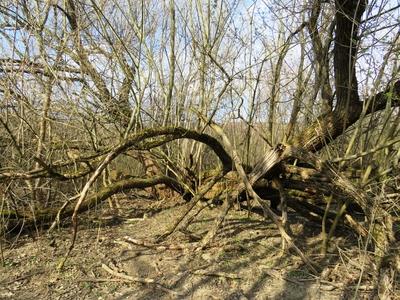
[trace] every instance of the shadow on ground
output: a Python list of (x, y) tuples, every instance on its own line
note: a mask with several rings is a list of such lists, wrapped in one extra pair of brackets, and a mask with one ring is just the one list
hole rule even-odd
[[(62, 228), (51, 237), (41, 236), (34, 240), (25, 236), (21, 237), (18, 245), (8, 245), (3, 252), (5, 265), (0, 273), (0, 298), (26, 299), (36, 297), (43, 299), (154, 299), (361, 299), (371, 294), (372, 264), (363, 253), (363, 245), (350, 231), (340, 230), (330, 244), (328, 254), (324, 257), (320, 255), (320, 224), (310, 222), (291, 213), (289, 217), (291, 230), (296, 244), (318, 267), (318, 274), (312, 274), (299, 258), (290, 251), (282, 254), (280, 234), (274, 225), (255, 214), (248, 215), (246, 211), (231, 211), (210, 247), (196, 253), (190, 247), (194, 236), (201, 237), (210, 230), (220, 209), (204, 209), (188, 229), (192, 236), (179, 232), (171, 236), (162, 246), (153, 244), (143, 245), (129, 243), (127, 237), (142, 241), (152, 241), (170, 227), (173, 221), (185, 211), (186, 204), (174, 205), (165, 201), (164, 205), (150, 203), (147, 212), (136, 210), (114, 223), (88, 223), (80, 228), (77, 243), (63, 271), (58, 273), (56, 266), (65, 253), (70, 241), (70, 229)], [(115, 274), (120, 274), (143, 279), (152, 279), (152, 283), (144, 284), (125, 280)], [(114, 274), (106, 273), (103, 264), (114, 270)], [(149, 217), (142, 218), (145, 212)]]

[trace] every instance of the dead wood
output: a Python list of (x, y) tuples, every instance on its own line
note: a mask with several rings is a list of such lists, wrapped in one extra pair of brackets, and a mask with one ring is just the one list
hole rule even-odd
[[(90, 194), (81, 205), (78, 212), (83, 212), (106, 200), (113, 195), (119, 193), (135, 189), (141, 189), (162, 184), (173, 187), (179, 186), (179, 183), (174, 179), (167, 176), (156, 176), (152, 178), (133, 178), (119, 181), (101, 189), (96, 193)], [(62, 210), (51, 208), (31, 210), (27, 209), (22, 211), (3, 210), (0, 214), (0, 216), (8, 220), (9, 224), (7, 227), (10, 228), (16, 225), (19, 221), (23, 221), (23, 225), (27, 227), (35, 226), (33, 224), (40, 224), (45, 226), (51, 222), (59, 215), (59, 220), (71, 216), (74, 210), (73, 204), (73, 200), (77, 198), (76, 196), (66, 202)]]
[(226, 171), (220, 171), (222, 172), (207, 183), (203, 185), (199, 191), (192, 200), (191, 203), (185, 212), (178, 218), (176, 220), (168, 231), (163, 234), (160, 238), (160, 240), (166, 238), (179, 228), (186, 229), (188, 225), (192, 222), (193, 218), (198, 214), (194, 212), (191, 217), (189, 214), (200, 200), (204, 197), (209, 190), (212, 189), (215, 184), (225, 176)]
[(191, 139), (205, 144), (211, 148), (220, 160), (224, 169), (228, 170), (232, 170), (232, 161), (230, 157), (226, 152), (217, 139), (205, 133), (200, 133), (194, 130), (187, 129), (182, 127), (168, 127), (157, 129), (148, 129), (130, 136), (120, 144), (102, 151), (101, 153), (96, 153), (88, 156), (76, 157), (74, 161), (62, 162), (55, 164), (47, 164), (40, 159), (41, 168), (23, 172), (4, 172), (0, 173), (0, 180), (13, 179), (24, 179), (47, 178), (52, 178), (58, 180), (68, 180), (81, 177), (93, 172), (95, 168), (84, 168), (78, 171), (62, 171), (67, 167), (73, 167), (75, 163), (85, 163), (89, 165), (97, 165), (103, 160), (105, 156), (114, 151), (113, 159), (117, 156), (130, 149), (139, 150), (149, 150), (160, 146), (177, 139)]
[[(252, 187), (252, 183), (253, 183), (270, 170), (278, 163), (279, 163), (291, 153), (291, 148), (283, 145), (279, 145), (267, 153), (261, 163), (257, 164), (254, 172), (248, 177), (243, 169), (240, 158), (227, 137), (221, 128), (215, 124), (210, 124), (210, 127), (221, 137), (223, 145), (231, 151), (233, 161), (242, 181), (241, 183), (252, 197), (260, 204), (263, 209), (266, 218), (267, 217), (273, 221), (279, 230), (283, 240), (288, 244), (288, 247), (293, 249), (297, 253), (312, 272), (316, 274), (318, 273), (313, 264), (294, 243), (292, 239), (286, 231), (280, 219), (265, 203), (257, 194)], [(205, 245), (214, 237), (221, 222), (220, 218), (226, 217), (224, 215), (229, 209), (232, 202), (229, 197), (226, 202), (226, 207), (223, 212), (217, 220), (213, 229), (209, 231), (209, 232), (203, 240), (201, 245)]]
[[(384, 258), (388, 256), (392, 251), (390, 245), (395, 241), (392, 216), (381, 206), (379, 197), (369, 195), (363, 190), (356, 187), (350, 180), (340, 175), (328, 162), (323, 162), (315, 155), (311, 153), (305, 153), (304, 150), (299, 150), (294, 156), (301, 158), (306, 161), (313, 162), (315, 168), (326, 175), (331, 178), (332, 185), (343, 193), (348, 195), (349, 199), (359, 205), (362, 209), (369, 222), (370, 230), (366, 230), (359, 224), (352, 220), (349, 223), (358, 234), (368, 232), (375, 249), (377, 272), (376, 276), (377, 286), (385, 285), (388, 290), (393, 290), (387, 278), (389, 276), (380, 276), (380, 274), (386, 274), (392, 272), (396, 272), (391, 268), (384, 265)], [(398, 253), (394, 256), (400, 257)], [(384, 294), (387, 294), (386, 289)]]
[(175, 296), (179, 296), (179, 297), (183, 296), (183, 293), (177, 292), (164, 286), (159, 283), (154, 279), (151, 278), (135, 277), (128, 275), (127, 275), (116, 270), (111, 269), (110, 267), (104, 264), (102, 264), (102, 268), (109, 274), (118, 278), (132, 282), (135, 282), (143, 284), (149, 284), (153, 285), (158, 288), (171, 294)]

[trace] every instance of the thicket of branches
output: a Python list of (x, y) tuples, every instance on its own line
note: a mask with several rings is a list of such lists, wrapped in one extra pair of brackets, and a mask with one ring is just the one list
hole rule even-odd
[[(221, 213), (214, 227), (200, 243), (201, 248), (213, 239), (222, 221), (237, 199), (248, 202), (244, 207), (259, 206), (266, 218), (273, 220), (281, 232), (284, 248), (294, 248), (314, 272), (316, 268), (293, 242), (287, 231), (287, 207), (306, 217), (323, 223), (324, 252), (337, 226), (348, 226), (375, 249), (377, 268), (377, 286), (387, 287), (379, 292), (382, 297), (391, 290), (397, 272), (395, 260), (399, 258), (395, 236), (399, 210), (400, 106), (399, 55), (399, 5), (392, 1), (339, 0), (333, 1), (217, 1), (87, 0), (43, 1), (3, 1), (0, 5), (1, 56), (0, 61), (0, 189), (1, 239), (14, 227), (50, 225), (71, 216), (76, 231), (78, 213), (123, 191), (146, 188), (156, 199), (168, 190), (192, 202), (186, 214), (177, 219), (171, 231), (186, 227), (196, 215), (197, 202), (223, 200)], [(362, 213), (366, 220), (361, 220), (354, 212)], [(275, 209), (280, 204), (279, 214)]]

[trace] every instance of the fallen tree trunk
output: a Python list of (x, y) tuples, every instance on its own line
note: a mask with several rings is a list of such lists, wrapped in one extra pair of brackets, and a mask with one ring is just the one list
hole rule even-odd
[(52, 178), (58, 180), (68, 180), (84, 176), (96, 169), (95, 167), (86, 168), (77, 172), (72, 171), (68, 172), (62, 170), (67, 167), (73, 167), (75, 163), (84, 163), (90, 165), (96, 165), (103, 160), (105, 156), (113, 151), (115, 152), (115, 157), (130, 149), (139, 150), (149, 150), (163, 145), (169, 142), (179, 139), (191, 139), (205, 144), (212, 149), (219, 159), (224, 169), (231, 170), (233, 165), (232, 160), (221, 145), (217, 139), (210, 135), (181, 127), (166, 127), (157, 129), (148, 129), (130, 136), (124, 141), (118, 145), (114, 146), (95, 154), (83, 157), (77, 157), (72, 161), (53, 164), (47, 164), (39, 158), (35, 158), (43, 168), (22, 172), (4, 172), (0, 173), (0, 182), (6, 180), (45, 178)]
[[(4, 210), (0, 212), (0, 216), (7, 220), (8, 224), (5, 230), (16, 227), (19, 224), (29, 228), (36, 225), (47, 226), (58, 217), (62, 219), (67, 217), (71, 217), (74, 210), (74, 204), (73, 200), (77, 198), (77, 195), (68, 200), (62, 209), (58, 208), (35, 209), (34, 211), (29, 209), (16, 211), (12, 210)], [(181, 185), (174, 179), (167, 176), (156, 176), (152, 178), (135, 178), (118, 181), (106, 187), (104, 187), (97, 192), (89, 195), (81, 205), (78, 212), (83, 212), (103, 202), (113, 195), (119, 193), (129, 191), (133, 189), (143, 189), (154, 186), (164, 184), (175, 190)]]

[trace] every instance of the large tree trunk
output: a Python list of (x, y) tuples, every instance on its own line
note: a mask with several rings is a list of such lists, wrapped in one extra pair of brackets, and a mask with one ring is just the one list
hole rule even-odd
[(326, 112), (319, 116), (315, 122), (301, 132), (293, 141), (294, 145), (314, 152), (321, 149), (342, 134), (346, 129), (359, 120), (364, 106), (366, 114), (384, 109), (389, 99), (392, 101), (391, 106), (400, 106), (400, 80), (387, 87), (387, 89), (373, 96), (372, 99), (366, 99), (361, 102), (358, 92), (358, 84), (356, 74), (356, 56), (359, 42), (358, 33), (362, 15), (366, 6), (366, 0), (336, 0), (336, 24), (334, 50), (334, 75), (335, 81), (336, 103), (335, 108), (331, 111)]

